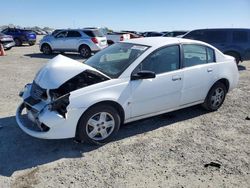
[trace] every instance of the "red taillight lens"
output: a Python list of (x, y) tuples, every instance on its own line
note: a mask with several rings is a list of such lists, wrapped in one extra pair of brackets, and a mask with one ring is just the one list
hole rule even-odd
[(124, 37), (122, 35), (120, 38), (120, 41), (123, 41), (124, 39)]
[(95, 38), (91, 38), (91, 39), (94, 43), (98, 43), (98, 42), (97, 38), (93, 37)]

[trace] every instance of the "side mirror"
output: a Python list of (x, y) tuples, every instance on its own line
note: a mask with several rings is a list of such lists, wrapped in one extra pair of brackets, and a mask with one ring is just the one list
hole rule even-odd
[(147, 71), (145, 70), (143, 71), (139, 71), (138, 73), (132, 74), (131, 79), (132, 80), (146, 79), (155, 78), (156, 76), (157, 75), (153, 72), (151, 71)]

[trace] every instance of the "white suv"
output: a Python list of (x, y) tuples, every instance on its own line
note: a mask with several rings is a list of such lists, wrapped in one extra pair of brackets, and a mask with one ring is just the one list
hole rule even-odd
[(59, 32), (55, 35), (48, 35), (43, 38), (40, 42), (40, 51), (44, 53), (45, 54), (50, 54), (54, 51), (65, 52), (78, 52), (85, 58), (86, 58), (90, 57), (92, 52), (96, 52), (101, 50), (106, 47), (107, 47), (107, 38), (97, 29), (86, 29), (80, 30), (82, 29), (73, 30), (69, 29), (71, 30), (63, 30)]

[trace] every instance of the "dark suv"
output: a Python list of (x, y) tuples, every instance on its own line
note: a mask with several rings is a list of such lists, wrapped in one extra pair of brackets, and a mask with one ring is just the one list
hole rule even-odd
[(185, 38), (203, 41), (210, 44), (214, 46), (220, 50), (225, 54), (233, 56), (238, 64), (240, 61), (249, 60), (250, 60), (250, 29), (241, 29), (229, 28), (225, 29), (203, 29), (195, 30), (191, 31), (181, 38)]
[(24, 43), (28, 43), (30, 46), (35, 44), (36, 42), (36, 35), (33, 31), (29, 30), (13, 28), (7, 28), (2, 31), (2, 33), (3, 33), (7, 35), (11, 35), (13, 38), (16, 44), (16, 46), (20, 46)]

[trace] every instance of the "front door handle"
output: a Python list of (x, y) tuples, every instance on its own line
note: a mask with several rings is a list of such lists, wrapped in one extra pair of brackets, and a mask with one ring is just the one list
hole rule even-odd
[(212, 72), (214, 70), (212, 68), (208, 68), (207, 71), (208, 72)]
[(181, 80), (181, 77), (179, 76), (173, 76), (172, 78), (172, 82), (173, 81)]

